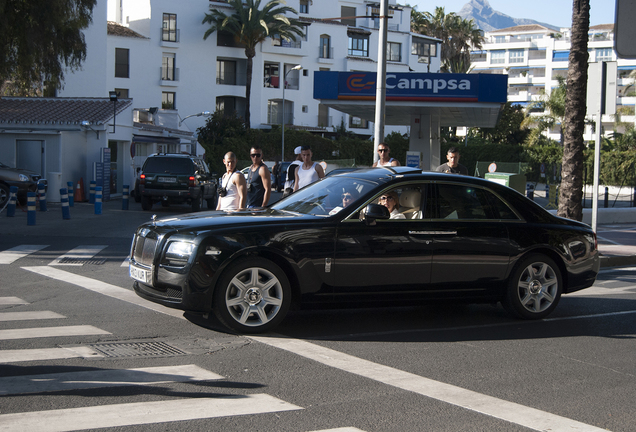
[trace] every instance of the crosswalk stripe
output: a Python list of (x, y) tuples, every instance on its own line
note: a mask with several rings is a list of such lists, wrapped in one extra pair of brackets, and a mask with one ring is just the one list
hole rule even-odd
[(150, 302), (138, 296), (133, 290), (120, 287), (83, 276), (78, 275), (49, 266), (37, 266), (35, 267), (22, 267), (22, 269), (36, 273), (46, 277), (70, 283), (101, 294), (114, 298), (168, 315), (178, 318), (183, 319), (183, 311), (166, 307), (156, 303)]
[(67, 318), (64, 316), (51, 311), (27, 311), (25, 312), (0, 312), (0, 322), (11, 321), (34, 320), (54, 319)]
[(408, 391), (519, 425), (538, 431), (564, 431), (601, 432), (606, 430), (600, 428), (547, 412), (452, 385), (430, 379), (394, 368), (366, 360), (302, 340), (280, 337), (250, 336), (252, 340), (299, 355), (325, 365)]
[(222, 417), (299, 410), (303, 408), (265, 394), (252, 394), (250, 395), (235, 395), (212, 398), (191, 398), (160, 401), (109, 405), (0, 415), (0, 422), (3, 432), (22, 432), (26, 431), (51, 432), (67, 432), (80, 430), (128, 426)]
[(25, 305), (29, 304), (29, 303), (17, 297), (0, 297), (0, 305)]
[(84, 264), (82, 262), (76, 263), (69, 262), (69, 263), (62, 262), (66, 259), (87, 259), (91, 258), (104, 249), (109, 246), (105, 245), (83, 245), (73, 249), (65, 254), (60, 256), (47, 265), (66, 266), (81, 266)]
[(130, 263), (130, 257), (128, 257), (122, 262), (121, 267), (128, 267)]
[(21, 245), (16, 247), (0, 252), (0, 264), (10, 264), (19, 259), (23, 257), (36, 252), (49, 246), (50, 245)]
[(322, 430), (312, 431), (315, 432), (364, 432), (363, 430), (353, 427), (342, 427), (340, 428), (336, 428), (332, 429)]
[(0, 395), (7, 395), (63, 391), (92, 388), (137, 385), (153, 385), (174, 382), (203, 381), (224, 379), (224, 377), (194, 365), (181, 365), (177, 366), (154, 367), (130, 369), (108, 369), (61, 373), (35, 375), (15, 376), (0, 378)]
[(48, 327), (15, 329), (10, 329), (0, 330), (0, 340), (8, 340), (32, 338), (71, 336), (96, 335), (112, 334), (111, 333), (89, 325), (79, 325), (77, 326)]
[(0, 350), (0, 364), (5, 363), (12, 363), (32, 361), (55, 360), (77, 358), (95, 358), (104, 357), (102, 354), (88, 347), (74, 347), (72, 348), (53, 348), (31, 349), (7, 350)]

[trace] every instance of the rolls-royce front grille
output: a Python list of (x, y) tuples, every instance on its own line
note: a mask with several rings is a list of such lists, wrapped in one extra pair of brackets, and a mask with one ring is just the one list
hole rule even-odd
[(157, 245), (157, 240), (150, 238), (137, 236), (135, 242), (133, 253), (133, 257), (136, 262), (148, 266), (152, 266), (153, 260), (155, 253)]

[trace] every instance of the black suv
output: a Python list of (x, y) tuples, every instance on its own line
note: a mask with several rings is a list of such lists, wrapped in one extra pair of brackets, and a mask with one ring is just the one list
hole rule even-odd
[(169, 206), (170, 204), (187, 203), (191, 205), (193, 211), (198, 211), (202, 208), (203, 200), (207, 200), (207, 207), (212, 210), (216, 208), (217, 190), (217, 181), (202, 158), (184, 154), (155, 154), (148, 157), (143, 166), (140, 176), (139, 193), (141, 197), (141, 202), (143, 210), (151, 210), (153, 202), (161, 202), (163, 206)]
[(11, 186), (16, 186), (18, 189), (17, 196), (18, 200), (22, 203), (26, 202), (27, 192), (38, 192), (38, 183), (42, 182), (46, 185), (46, 181), (38, 174), (32, 171), (10, 167), (0, 162), (0, 209), (4, 208), (9, 199)]

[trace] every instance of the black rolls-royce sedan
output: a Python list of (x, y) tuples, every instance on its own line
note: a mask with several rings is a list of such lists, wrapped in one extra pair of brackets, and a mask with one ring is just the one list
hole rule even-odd
[(554, 216), (512, 189), (490, 181), (466, 176), (425, 172), (405, 167), (362, 169), (327, 177), (265, 208), (225, 212), (213, 211), (154, 220), (138, 227), (133, 239), (129, 269), (137, 294), (150, 301), (191, 312), (212, 313), (228, 328), (245, 333), (267, 332), (283, 320), (290, 307), (311, 304), (371, 306), (410, 304), (429, 301), (500, 302), (511, 315), (524, 319), (540, 319), (553, 312), (561, 296), (593, 285), (600, 265), (595, 233), (585, 224)]

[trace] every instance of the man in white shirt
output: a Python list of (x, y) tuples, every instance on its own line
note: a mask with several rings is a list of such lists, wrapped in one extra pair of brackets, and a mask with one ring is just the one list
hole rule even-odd
[(324, 170), (321, 165), (312, 161), (312, 152), (309, 146), (301, 146), (301, 153), (300, 153), (303, 163), (297, 170), (295, 176), (295, 180), (294, 191), (295, 191), (324, 177), (325, 175)]

